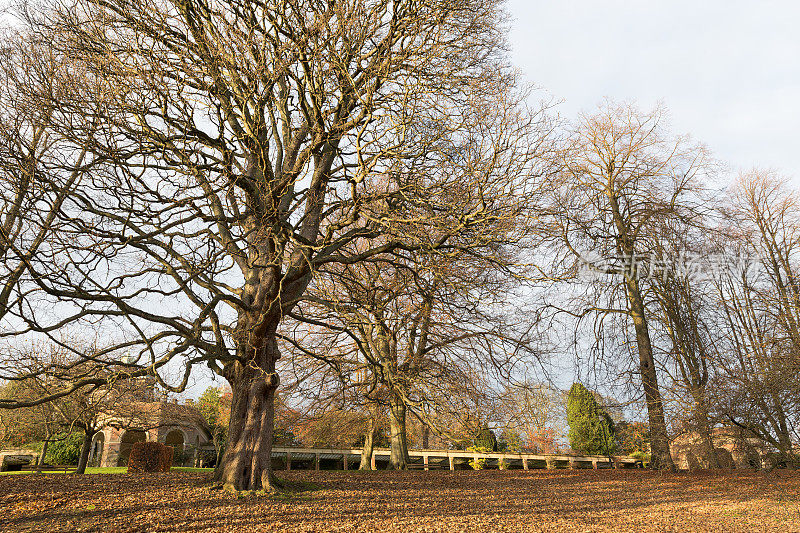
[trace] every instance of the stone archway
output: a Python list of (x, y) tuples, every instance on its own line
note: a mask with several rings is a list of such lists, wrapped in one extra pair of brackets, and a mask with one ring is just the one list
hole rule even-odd
[(735, 463), (732, 456), (732, 453), (728, 450), (724, 448), (715, 448), (714, 451), (715, 456), (720, 468), (725, 469), (735, 469)]
[(128, 460), (133, 444), (139, 442), (146, 442), (146, 434), (143, 430), (133, 429), (128, 429), (123, 435), (120, 442), (119, 454), (117, 462), (117, 466), (127, 466)]
[(105, 447), (105, 436), (103, 432), (98, 432), (94, 437), (91, 448), (89, 462), (89, 466), (96, 467), (100, 466), (103, 459), (103, 454)]
[(689, 450), (686, 454), (686, 459), (687, 469), (690, 471), (694, 471), (703, 470), (704, 466), (696, 454)]
[(164, 444), (173, 447), (173, 465), (178, 466), (182, 463), (184, 458), (183, 455), (185, 439), (182, 431), (175, 429), (169, 432), (166, 436)]
[(755, 470), (761, 470), (762, 466), (762, 462), (761, 457), (755, 450), (748, 450), (745, 454), (744, 459), (744, 463), (745, 467)]
[(679, 451), (673, 451), (674, 462), (675, 462), (677, 468), (685, 470), (689, 470), (689, 463), (688, 456), (691, 452), (687, 450), (681, 450)]

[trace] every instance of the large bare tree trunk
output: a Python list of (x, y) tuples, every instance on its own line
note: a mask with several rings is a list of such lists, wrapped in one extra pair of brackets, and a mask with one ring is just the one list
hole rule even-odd
[(272, 492), (279, 490), (280, 486), (272, 470), (271, 457), (274, 425), (274, 399), (279, 380), (275, 370), (276, 361), (280, 356), (275, 334), (276, 326), (260, 336), (255, 334), (248, 335), (252, 346), (241, 346), (238, 351), (240, 360), (226, 367), (225, 376), (232, 388), (232, 402), (227, 445), (219, 466), (215, 472), (215, 479), (228, 488), (236, 490), (261, 490)]
[(84, 474), (87, 466), (92, 444), (92, 439), (94, 432), (92, 429), (88, 429), (84, 432), (84, 436), (81, 448), (76, 474)]
[(662, 398), (660, 394), (648, 326), (644, 312), (644, 304), (638, 282), (635, 278), (629, 277), (626, 280), (627, 294), (630, 307), (630, 314), (633, 320), (639, 357), (640, 374), (645, 394), (651, 441), (651, 466), (655, 469), (675, 470), (670, 451)]
[(389, 468), (396, 470), (405, 470), (408, 466), (407, 437), (406, 430), (406, 407), (401, 398), (395, 394), (391, 395), (389, 408), (390, 434), (390, 455)]

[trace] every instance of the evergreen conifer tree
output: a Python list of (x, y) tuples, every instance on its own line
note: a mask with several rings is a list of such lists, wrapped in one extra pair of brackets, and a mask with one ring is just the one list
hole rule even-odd
[(593, 394), (585, 387), (578, 383), (573, 383), (568, 395), (567, 416), (569, 427), (569, 440), (571, 448), (579, 453), (593, 455), (609, 455), (614, 453), (616, 447), (615, 443), (614, 424), (610, 416), (598, 402)]

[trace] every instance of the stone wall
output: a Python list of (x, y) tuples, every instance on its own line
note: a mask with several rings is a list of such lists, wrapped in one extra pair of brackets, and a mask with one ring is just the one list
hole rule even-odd
[(197, 448), (208, 443), (208, 434), (203, 425), (202, 420), (192, 407), (166, 402), (155, 402), (139, 405), (136, 417), (129, 420), (118, 419), (108, 420), (105, 428), (94, 435), (89, 464), (105, 467), (125, 466), (125, 458), (134, 442), (141, 441), (166, 443), (176, 448), (176, 465), (181, 464), (192, 465), (195, 461)]
[[(731, 428), (715, 428), (712, 437), (714, 455), (720, 468), (727, 469), (749, 469), (758, 470), (764, 467), (764, 458), (767, 453), (767, 446), (758, 439), (744, 436), (740, 430)], [(678, 468), (692, 471), (708, 469), (713, 467), (711, 452), (697, 433), (684, 433), (674, 438), (670, 447), (672, 456)]]

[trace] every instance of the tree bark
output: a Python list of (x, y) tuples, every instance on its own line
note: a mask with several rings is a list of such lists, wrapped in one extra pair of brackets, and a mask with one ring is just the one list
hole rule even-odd
[(215, 479), (228, 488), (235, 490), (263, 490), (269, 492), (279, 491), (280, 486), (272, 470), (271, 457), (274, 425), (274, 399), (279, 380), (275, 370), (275, 364), (280, 355), (276, 339), (277, 320), (260, 339), (255, 333), (249, 336), (251, 346), (240, 346), (238, 350), (239, 359), (226, 367), (225, 376), (232, 389), (232, 403), (227, 445), (219, 465), (215, 472)]
[(78, 464), (76, 471), (76, 474), (84, 474), (87, 466), (92, 444), (92, 438), (94, 433), (94, 429), (86, 429), (84, 432), (84, 436), (79, 457)]
[(390, 454), (389, 469), (398, 470), (406, 470), (408, 466), (407, 436), (406, 431), (406, 407), (401, 398), (395, 394), (391, 395), (389, 408), (390, 434)]
[(651, 446), (651, 468), (661, 470), (674, 470), (675, 466), (671, 457), (667, 432), (662, 398), (660, 394), (648, 325), (644, 312), (644, 304), (638, 281), (632, 277), (626, 277), (627, 296), (630, 308), (630, 315), (633, 320), (639, 357), (640, 374), (645, 394), (650, 432)]
[(43, 467), (45, 460), (48, 446), (50, 437), (48, 434), (42, 444), (42, 449), (40, 455), (38, 459), (37, 468), (37, 473), (40, 473)]
[(785, 413), (780, 401), (773, 401), (775, 416), (775, 430), (778, 437), (778, 448), (780, 456), (788, 468), (796, 469), (798, 465), (796, 459), (794, 452), (793, 454), (794, 445), (792, 441), (791, 434)]
[(695, 389), (692, 392), (693, 399), (695, 404), (694, 413), (695, 424), (700, 435), (703, 448), (705, 449), (709, 462), (709, 467), (715, 469), (722, 468), (717, 457), (713, 441), (712, 429), (710, 424), (707, 410), (705, 406), (705, 396), (704, 391)]
[(373, 470), (372, 465), (372, 458), (373, 454), (376, 429), (376, 421), (374, 417), (370, 417), (365, 434), (365, 438), (360, 461), (359, 470)]
[(223, 451), (222, 446), (222, 435), (215, 429), (212, 439), (215, 450), (215, 473), (221, 464), (222, 454)]

